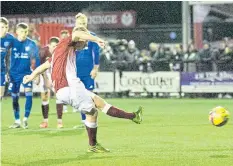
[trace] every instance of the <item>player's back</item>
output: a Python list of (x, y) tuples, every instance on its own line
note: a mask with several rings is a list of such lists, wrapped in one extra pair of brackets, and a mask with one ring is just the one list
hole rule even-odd
[(64, 39), (59, 42), (57, 46), (54, 50), (53, 54), (51, 58), (49, 58), (49, 60), (51, 63), (51, 67), (52, 71), (51, 75), (55, 90), (56, 91), (57, 91), (62, 88), (68, 85), (68, 83), (66, 77), (66, 73), (67, 57), (70, 51), (71, 51), (69, 45), (70, 45), (72, 41), (72, 37), (71, 36), (69, 37)]
[(28, 38), (25, 39), (27, 40), (21, 41), (20, 41), (17, 39), (14, 40), (12, 49), (11, 54), (11, 58), (10, 73), (11, 77), (14, 77), (14, 79), (21, 79), (24, 75), (31, 74), (32, 71), (31, 66), (31, 62), (33, 58), (37, 59), (38, 57), (38, 48), (35, 43), (35, 42)]
[(12, 45), (12, 43), (15, 38), (11, 34), (7, 33), (5, 37), (1, 38), (1, 73), (5, 73), (6, 71), (6, 69), (5, 58), (8, 52)]

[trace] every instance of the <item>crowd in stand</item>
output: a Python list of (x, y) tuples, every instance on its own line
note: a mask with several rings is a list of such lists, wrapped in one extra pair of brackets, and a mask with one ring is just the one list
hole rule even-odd
[[(181, 44), (177, 44), (168, 46), (163, 44), (153, 43), (153, 42), (149, 44), (148, 49), (138, 49), (136, 43), (132, 40), (128, 41), (124, 39), (113, 40), (109, 40), (105, 48), (101, 50), (100, 63), (100, 71), (112, 71), (116, 70), (123, 71), (140, 71), (145, 72), (168, 71), (200, 72), (215, 71), (233, 71), (233, 41), (228, 38), (224, 38), (221, 42), (215, 43), (210, 43), (206, 41), (203, 41), (203, 49), (197, 50), (192, 42), (189, 45), (187, 50), (183, 51)], [(30, 24), (29, 33), (29, 37), (36, 41), (40, 48), (39, 35), (34, 24)], [(60, 37), (63, 38), (64, 35), (69, 35), (69, 31), (63, 30), (65, 31), (61, 31)], [(10, 29), (10, 33), (14, 33), (15, 29)]]
[(183, 45), (177, 44), (172, 47), (166, 47), (164, 44), (150, 43), (148, 50), (146, 49), (139, 50), (133, 40), (127, 41), (124, 39), (121, 40), (109, 41), (105, 49), (101, 50), (100, 64), (100, 71), (110, 71), (114, 70), (127, 71), (140, 71), (144, 72), (167, 71), (178, 71), (193, 72), (200, 71), (204, 72), (211, 71), (233, 71), (233, 46), (229, 40), (224, 40), (219, 43), (221, 44), (214, 45), (205, 41), (203, 43), (203, 49), (197, 50), (194, 47), (193, 43), (189, 44), (187, 51), (183, 51), (182, 46)]

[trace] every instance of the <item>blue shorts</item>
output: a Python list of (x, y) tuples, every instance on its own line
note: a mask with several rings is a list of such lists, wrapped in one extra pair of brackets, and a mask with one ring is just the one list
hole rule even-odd
[(1, 86), (5, 86), (6, 83), (5, 78), (5, 74), (3, 73), (1, 73), (1, 79), (0, 83), (1, 81)]
[(31, 88), (32, 90), (33, 84), (32, 82), (28, 82), (27, 84), (23, 84), (22, 82), (23, 80), (20, 81), (14, 82), (11, 81), (8, 87), (8, 91), (12, 93), (19, 93), (20, 91), (20, 85), (22, 84), (24, 88)]
[(91, 78), (91, 76), (81, 76), (79, 77), (81, 81), (82, 81), (85, 86), (86, 89), (89, 90), (93, 90), (95, 88), (95, 84), (94, 79)]

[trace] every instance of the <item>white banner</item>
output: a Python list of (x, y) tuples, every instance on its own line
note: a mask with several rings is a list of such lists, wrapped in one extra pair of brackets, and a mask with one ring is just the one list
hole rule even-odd
[(116, 82), (115, 87), (116, 92), (125, 91), (129, 90), (132, 92), (179, 92), (180, 86), (180, 76), (179, 72), (158, 72), (152, 73), (132, 72), (123, 72), (121, 79), (119, 73), (116, 73)]
[[(33, 81), (33, 92), (40, 92), (41, 90), (39, 85), (36, 85)], [(21, 84), (20, 88), (20, 92), (23, 93), (24, 92), (24, 88), (22, 84)]]
[(94, 92), (101, 93), (110, 92), (114, 92), (114, 76), (113, 72), (99, 72), (95, 80), (95, 87)]
[[(99, 72), (95, 80), (95, 87), (94, 92), (101, 93), (109, 92), (111, 92), (109, 93), (114, 92), (114, 76), (113, 72)], [(40, 90), (40, 86), (35, 84), (34, 82), (33, 84), (33, 92), (38, 92), (42, 91)], [(20, 92), (24, 92), (23, 84), (22, 86), (21, 84), (20, 91)]]

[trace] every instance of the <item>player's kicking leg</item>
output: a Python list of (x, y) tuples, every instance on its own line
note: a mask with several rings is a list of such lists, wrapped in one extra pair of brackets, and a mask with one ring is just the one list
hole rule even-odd
[(96, 108), (97, 108), (106, 114), (113, 117), (122, 118), (131, 120), (136, 123), (139, 124), (142, 122), (142, 116), (143, 108), (140, 106), (136, 112), (131, 113), (125, 112), (125, 111), (113, 106), (112, 105), (107, 103), (104, 99), (97, 95), (91, 92), (89, 92), (89, 96), (91, 96), (95, 104)]
[[(136, 112), (129, 113), (124, 111), (109, 104), (100, 97), (97, 95), (91, 92), (89, 92), (90, 96), (94, 102), (95, 106), (103, 112), (110, 116), (114, 117), (127, 119), (131, 120), (136, 123), (139, 124), (142, 122), (142, 111), (144, 110), (140, 106)], [(109, 150), (101, 146), (98, 142), (96, 137), (97, 133), (97, 117), (98, 113), (96, 108), (92, 108), (91, 111), (84, 111), (86, 116), (85, 124), (87, 131), (89, 139), (89, 145), (88, 152), (101, 153), (105, 152), (109, 152)], [(81, 105), (85, 103), (86, 109), (89, 104), (91, 107), (91, 102), (87, 100), (87, 101), (80, 104)], [(86, 110), (81, 107), (80, 110)]]

